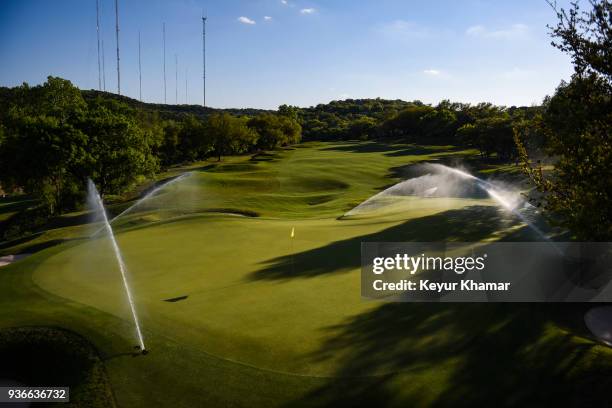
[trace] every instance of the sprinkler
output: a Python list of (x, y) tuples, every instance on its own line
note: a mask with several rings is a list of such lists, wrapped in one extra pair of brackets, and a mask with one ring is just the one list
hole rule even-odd
[(133, 347), (135, 350), (139, 350), (140, 354), (145, 355), (146, 355), (150, 352), (149, 351), (148, 349), (141, 348), (140, 344)]
[(89, 178), (88, 183), (89, 184), (88, 193), (89, 201), (94, 207), (103, 217), (104, 226), (103, 229), (106, 230), (108, 237), (111, 243), (118, 266), (127, 300), (129, 305), (139, 344), (140, 349), (144, 350), (145, 348), (143, 337), (135, 305), (127, 278), (127, 269), (113, 231), (107, 216), (105, 208), (101, 198), (93, 182)]

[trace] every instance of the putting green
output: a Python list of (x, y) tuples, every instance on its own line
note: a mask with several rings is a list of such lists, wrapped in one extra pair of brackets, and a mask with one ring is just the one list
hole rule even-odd
[[(131, 357), (131, 347), (137, 344), (119, 274), (108, 239), (100, 238), (60, 245), (0, 270), (0, 326), (31, 325), (56, 325), (76, 331), (90, 340), (102, 352), (115, 395), (121, 406), (174, 405), (272, 406), (286, 403), (323, 404), (354, 401), (433, 402), (446, 397), (460, 386), (470, 391), (490, 384), (499, 367), (488, 365), (490, 353), (501, 353), (498, 357), (516, 370), (528, 368), (534, 377), (574, 356), (576, 374), (610, 359), (608, 350), (598, 350), (608, 357), (596, 363), (590, 353), (577, 355), (572, 347), (586, 343), (578, 335), (560, 344), (570, 333), (546, 310), (530, 310), (524, 306), (391, 304), (364, 301), (360, 297), (360, 242), (365, 241), (464, 241), (535, 238), (511, 215), (502, 213), (489, 199), (405, 198), (369, 215), (339, 219), (346, 211), (394, 181), (405, 165), (469, 152), (406, 146), (346, 143), (340, 144), (315, 144), (259, 156), (252, 160), (236, 158), (194, 169), (191, 176), (162, 192), (117, 223), (117, 239), (129, 269), (129, 277), (150, 355)], [(470, 369), (483, 371), (483, 376), (472, 374), (459, 380)], [(259, 218), (231, 215), (257, 212)], [(519, 377), (503, 386), (515, 387)], [(537, 358), (546, 351), (552, 360)]]

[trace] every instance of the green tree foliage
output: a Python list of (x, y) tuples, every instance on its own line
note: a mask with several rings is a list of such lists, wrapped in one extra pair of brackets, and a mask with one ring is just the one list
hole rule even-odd
[(86, 105), (78, 90), (67, 81), (57, 78), (50, 77), (44, 85), (34, 88), (24, 85), (15, 91), (15, 100), (21, 102), (12, 106), (4, 120), (5, 136), (0, 148), (0, 181), (6, 188), (11, 189), (19, 187), (40, 197), (51, 214), (64, 207), (73, 204), (84, 182), (81, 178), (86, 172), (87, 167), (91, 161), (88, 147), (89, 139), (80, 126), (86, 114)]
[(205, 123), (197, 118), (193, 115), (188, 115), (182, 123), (178, 135), (178, 144), (177, 148), (179, 153), (178, 158), (181, 161), (192, 161), (204, 158), (213, 150), (213, 141), (207, 132), (206, 129)]
[(479, 119), (472, 123), (467, 123), (457, 130), (458, 139), (467, 145), (477, 148), (483, 158), (489, 158), (496, 153), (498, 159), (506, 161), (513, 159), (517, 157), (517, 150), (514, 141), (514, 132), (513, 130), (514, 122), (508, 113), (498, 115)]
[[(554, 39), (553, 45), (570, 54), (574, 62), (575, 72), (569, 83), (562, 82), (554, 95), (545, 102), (543, 114), (516, 128), (515, 138), (525, 170), (542, 194), (541, 202), (553, 220), (572, 231), (579, 240), (612, 240), (612, 145), (610, 125), (612, 121), (612, 25), (612, 4), (607, 1), (592, 1), (590, 10), (582, 13), (577, 4), (572, 4), (570, 11), (557, 10), (558, 25), (550, 31)], [(547, 174), (538, 163), (532, 163), (530, 147), (533, 143), (533, 138), (544, 136), (545, 153), (554, 161), (554, 168)]]
[(246, 125), (248, 119), (233, 116), (228, 113), (218, 113), (210, 116), (206, 123), (206, 131), (211, 139), (212, 143), (212, 151), (219, 161), (222, 156), (233, 154), (239, 154), (247, 152), (256, 144), (258, 135), (255, 131)]
[(297, 116), (290, 114), (284, 115), (262, 114), (248, 120), (247, 126), (256, 132), (258, 136), (256, 147), (259, 149), (273, 149), (282, 146), (298, 143), (301, 138), (301, 127), (295, 118)]
[(5, 132), (4, 140), (0, 147), (0, 183), (7, 188), (19, 188), (40, 198), (49, 213), (53, 214), (67, 208), (72, 208), (82, 199), (86, 177), (91, 177), (101, 186), (104, 193), (118, 193), (132, 182), (138, 175), (151, 173), (157, 169), (157, 159), (151, 154), (156, 139), (151, 131), (140, 126), (130, 108), (116, 101), (97, 101), (87, 104), (78, 89), (68, 81), (50, 76), (42, 86), (30, 87), (26, 84), (14, 90), (10, 107), (2, 119)]
[(121, 105), (108, 107), (101, 103), (95, 103), (91, 108), (82, 126), (83, 131), (89, 135), (90, 152), (92, 156), (92, 161), (88, 173), (83, 175), (91, 178), (102, 192), (116, 194), (120, 193), (135, 180), (136, 176), (154, 174), (159, 168), (159, 160), (153, 153), (159, 142), (158, 137), (154, 134), (154, 130), (146, 128), (139, 123), (134, 116), (121, 111), (126, 107)]
[[(364, 117), (370, 118), (378, 124), (411, 104), (407, 102), (398, 100), (390, 101), (377, 98), (378, 99), (348, 99), (344, 101), (333, 101), (328, 104), (321, 104), (309, 108), (299, 109), (298, 118), (303, 129), (303, 136), (305, 140), (323, 140), (350, 139), (355, 137), (353, 132), (357, 130), (359, 126), (351, 128), (352, 122), (363, 120)], [(376, 132), (372, 132), (368, 137), (376, 137)]]
[(377, 129), (377, 122), (374, 118), (367, 116), (363, 116), (349, 123), (347, 131), (349, 139), (353, 139), (366, 140), (375, 137)]
[(308, 140), (360, 139), (387, 139), (400, 142), (428, 144), (446, 144), (472, 146), (479, 149), (483, 158), (507, 161), (516, 158), (517, 150), (513, 140), (512, 128), (517, 122), (532, 118), (539, 109), (538, 107), (505, 108), (486, 103), (471, 105), (444, 100), (435, 106), (426, 105), (419, 101), (407, 102), (395, 100), (369, 99), (355, 100), (350, 99), (343, 101), (334, 101), (328, 104), (299, 110), (298, 116), (304, 129), (304, 138)]

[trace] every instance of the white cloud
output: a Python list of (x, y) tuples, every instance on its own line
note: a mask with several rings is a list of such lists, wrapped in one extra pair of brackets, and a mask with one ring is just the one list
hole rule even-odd
[(271, 21), (273, 18), (270, 16), (264, 16), (264, 20), (267, 21)]
[(311, 14), (315, 13), (316, 10), (313, 8), (304, 8), (300, 10), (301, 15), (302, 14)]
[(253, 20), (247, 17), (243, 16), (242, 16), (237, 19), (240, 23), (249, 25), (253, 25), (257, 23)]
[(522, 38), (528, 35), (529, 28), (524, 24), (518, 23), (513, 25), (506, 29), (494, 30), (488, 30), (485, 26), (481, 25), (477, 25), (469, 27), (466, 31), (466, 35), (473, 37), (487, 38), (494, 39), (507, 39)]
[(432, 76), (438, 76), (442, 73), (439, 70), (435, 69), (427, 69), (423, 71), (424, 74)]
[(286, 0), (280, 0), (281, 4), (286, 5), (288, 5), (288, 1)]

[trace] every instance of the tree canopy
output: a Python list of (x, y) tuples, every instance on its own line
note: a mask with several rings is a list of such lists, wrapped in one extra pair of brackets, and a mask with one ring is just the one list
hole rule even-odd
[[(612, 168), (612, 143), (610, 132), (612, 117), (612, 31), (610, 24), (612, 17), (612, 3), (605, 1), (591, 1), (591, 10), (580, 11), (578, 4), (573, 4), (569, 10), (557, 9), (558, 25), (550, 29), (554, 45), (572, 57), (575, 71), (570, 82), (562, 82), (553, 96), (545, 101), (543, 113), (530, 123), (517, 128), (515, 137), (525, 170), (542, 195), (539, 205), (543, 205), (554, 221), (572, 231), (578, 239), (609, 241), (612, 237)], [(530, 142), (533, 137), (542, 137), (546, 153), (552, 159), (553, 169), (547, 173), (538, 162), (531, 159)]]

